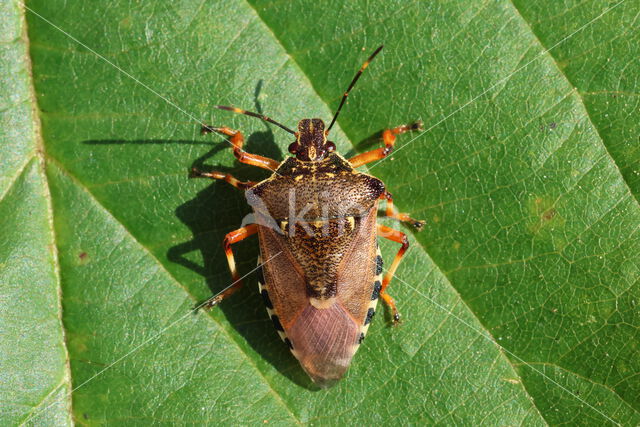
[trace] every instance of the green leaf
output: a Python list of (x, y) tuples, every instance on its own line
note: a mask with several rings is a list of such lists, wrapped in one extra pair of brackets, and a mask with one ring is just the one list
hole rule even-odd
[[(0, 424), (261, 424), (444, 424), (537, 425), (566, 423), (635, 425), (640, 423), (639, 208), (639, 140), (640, 34), (635, 30), (640, 10), (638, 2), (557, 1), (321, 2), (204, 1), (91, 3), (35, 0), (23, 4), (10, 0), (1, 4), (0, 153), (0, 379)], [(355, 87), (331, 135), (341, 153), (352, 155), (379, 146), (370, 137), (381, 129), (421, 118), (427, 132), (401, 136), (390, 159), (369, 165), (368, 171), (384, 180), (399, 209), (428, 222), (421, 234), (405, 228), (412, 245), (390, 288), (406, 321), (398, 328), (389, 328), (379, 316), (345, 378), (331, 390), (316, 390), (275, 333), (250, 275), (243, 290), (210, 313), (192, 313), (191, 307), (231, 283), (221, 243), (225, 233), (238, 228), (249, 209), (242, 194), (225, 183), (187, 179), (192, 165), (227, 171), (242, 179), (261, 180), (267, 174), (237, 163), (223, 138), (199, 135), (200, 121), (241, 129), (248, 137), (246, 150), (282, 160), (291, 137), (273, 125), (212, 108), (221, 103), (261, 111), (292, 128), (301, 117), (330, 118), (351, 78), (368, 54), (382, 42), (386, 46)], [(234, 246), (242, 274), (254, 269), (258, 251), (255, 240)], [(388, 266), (398, 245), (380, 242)]]
[(71, 383), (61, 315), (60, 298), (60, 280), (51, 214), (51, 199), (43, 168), (42, 145), (39, 135), (39, 126), (30, 77), (25, 22), (20, 9), (14, 4), (6, 2), (0, 4), (0, 143), (2, 150), (0, 157), (0, 425), (16, 424), (37, 413), (41, 424), (65, 425), (71, 422), (71, 401), (69, 397)]

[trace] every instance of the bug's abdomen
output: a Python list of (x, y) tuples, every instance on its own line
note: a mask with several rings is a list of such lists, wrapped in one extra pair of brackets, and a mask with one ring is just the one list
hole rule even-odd
[(329, 387), (339, 380), (347, 370), (356, 351), (364, 336), (363, 329), (369, 327), (357, 324), (342, 306), (338, 304), (333, 304), (325, 309), (318, 309), (309, 304), (295, 319), (286, 331), (276, 311), (270, 296), (270, 288), (265, 282), (262, 267), (262, 261), (259, 257), (257, 273), (259, 290), (268, 313), (280, 337), (289, 347), (292, 353), (299, 361), (303, 368), (316, 384), (322, 387)]
[(269, 289), (264, 277), (261, 258), (259, 256), (257, 274), (259, 290), (268, 314), (281, 338), (301, 364), (304, 369), (317, 385), (324, 387), (329, 387), (341, 378), (349, 367), (352, 359), (363, 340), (374, 316), (381, 288), (383, 261), (379, 249), (373, 261), (374, 279), (371, 288), (370, 300), (367, 312), (363, 320), (358, 324), (341, 304), (334, 304), (324, 309), (318, 309), (312, 305), (307, 305), (305, 309), (297, 315), (294, 322), (286, 331), (276, 311), (270, 296)]
[(363, 341), (367, 333), (369, 327), (375, 315), (379, 296), (382, 288), (383, 268), (383, 260), (379, 248), (377, 248), (377, 253), (374, 262), (375, 275), (371, 295), (370, 302), (368, 306), (364, 321), (362, 324), (360, 329), (359, 344)]
[[(260, 240), (261, 258), (265, 263), (262, 267), (263, 278), (259, 273), (260, 290), (270, 317), (276, 329), (305, 370), (318, 385), (329, 386), (344, 374), (364, 337), (373, 317), (381, 287), (380, 276), (382, 265), (378, 256), (375, 231), (376, 209), (371, 209), (365, 216), (350, 221), (347, 216), (339, 220), (352, 224), (343, 235), (347, 239), (339, 251), (332, 246), (337, 240), (316, 237), (315, 233), (296, 235), (295, 239), (307, 240), (293, 251), (291, 236), (285, 236), (271, 228), (259, 226), (258, 233)], [(310, 282), (313, 277), (322, 277), (334, 284), (332, 292), (327, 295), (314, 293)], [(335, 262), (328, 262), (332, 256), (336, 257)], [(314, 256), (308, 255), (311, 250), (315, 252)], [(318, 222), (317, 227), (324, 225)]]
[(258, 259), (258, 267), (256, 270), (259, 291), (263, 300), (267, 312), (273, 324), (281, 339), (288, 345), (291, 350), (293, 350), (293, 346), (286, 334), (284, 328), (280, 319), (276, 313), (270, 296), (268, 287), (266, 286), (262, 267), (262, 261), (260, 256)]

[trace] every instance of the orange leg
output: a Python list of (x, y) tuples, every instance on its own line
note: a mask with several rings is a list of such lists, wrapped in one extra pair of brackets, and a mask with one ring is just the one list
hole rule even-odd
[(422, 121), (418, 121), (409, 125), (404, 125), (398, 126), (392, 129), (387, 129), (383, 131), (382, 138), (385, 145), (384, 147), (372, 150), (355, 156), (348, 160), (351, 166), (355, 168), (380, 159), (387, 157), (392, 151), (396, 140), (396, 136), (412, 130), (422, 130)]
[(388, 192), (386, 191), (381, 194), (380, 199), (386, 199), (386, 208), (385, 215), (403, 222), (409, 222), (414, 227), (418, 230), (421, 230), (425, 223), (425, 221), (421, 220), (416, 220), (412, 218), (406, 213), (398, 213), (394, 211), (393, 196)]
[(400, 319), (400, 315), (396, 307), (395, 301), (386, 291), (387, 288), (398, 266), (409, 246), (407, 236), (403, 233), (386, 226), (379, 224), (377, 226), (378, 235), (400, 244), (402, 245), (395, 257), (390, 267), (384, 277), (381, 288), (380, 295), (384, 302), (391, 309), (394, 325), (399, 323)]
[(240, 228), (229, 233), (224, 237), (223, 245), (231, 273), (233, 281), (231, 285), (219, 294), (209, 299), (204, 305), (207, 310), (218, 304), (225, 298), (233, 294), (243, 286), (236, 268), (235, 261), (231, 247), (232, 244), (239, 242), (256, 233), (258, 229), (257, 224), (252, 224), (245, 227)]
[(204, 172), (194, 167), (191, 171), (190, 177), (195, 178), (209, 178), (214, 179), (223, 180), (235, 187), (239, 189), (246, 189), (254, 186), (257, 182), (249, 181), (245, 181), (247, 182), (240, 181), (231, 175), (229, 174), (216, 171), (208, 172)]
[(229, 142), (234, 146), (234, 156), (242, 163), (248, 164), (273, 171), (280, 165), (278, 161), (258, 155), (245, 152), (242, 148), (244, 141), (244, 136), (240, 131), (234, 130), (227, 127), (213, 127), (204, 125), (201, 129), (201, 134), (207, 134), (212, 132), (216, 132), (230, 137)]

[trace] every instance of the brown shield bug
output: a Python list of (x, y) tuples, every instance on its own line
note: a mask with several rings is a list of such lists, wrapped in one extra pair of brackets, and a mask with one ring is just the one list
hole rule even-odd
[[(394, 210), (392, 197), (380, 179), (355, 170), (360, 166), (387, 157), (393, 149), (397, 135), (422, 128), (420, 122), (384, 130), (381, 135), (385, 146), (347, 159), (335, 152), (336, 145), (327, 138), (350, 91), (370, 62), (382, 50), (381, 45), (364, 63), (351, 82), (328, 128), (321, 119), (301, 119), (296, 132), (268, 117), (232, 107), (216, 106), (221, 109), (256, 117), (276, 125), (295, 136), (295, 141), (289, 145), (289, 152), (293, 155), (280, 163), (269, 158), (243, 151), (243, 133), (226, 127), (203, 126), (202, 133), (216, 132), (228, 136), (236, 158), (241, 162), (274, 171), (270, 177), (260, 182), (243, 182), (226, 173), (192, 170), (192, 177), (204, 177), (223, 180), (245, 192), (245, 196), (254, 210), (255, 222), (226, 234), (223, 244), (234, 284), (206, 303), (210, 308), (239, 289), (241, 284), (230, 245), (258, 233), (261, 257), (264, 262), (258, 270), (259, 287), (269, 314), (278, 332), (314, 382), (323, 387), (332, 385), (343, 376), (365, 335), (374, 314), (379, 296), (390, 307), (394, 324), (400, 319), (394, 300), (387, 292), (387, 287), (409, 245), (406, 235), (376, 222), (379, 200), (386, 200), (386, 216), (408, 223), (419, 229), (424, 223)], [(378, 234), (402, 245), (385, 275), (382, 279), (382, 260), (377, 242)]]

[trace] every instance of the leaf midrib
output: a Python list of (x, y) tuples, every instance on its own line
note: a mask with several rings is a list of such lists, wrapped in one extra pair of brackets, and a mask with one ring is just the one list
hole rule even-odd
[[(46, 184), (44, 190), (44, 196), (47, 206), (47, 220), (51, 254), (56, 283), (57, 297), (56, 301), (57, 305), (58, 319), (62, 337), (62, 347), (64, 352), (65, 362), (63, 377), (59, 383), (53, 387), (21, 422), (23, 423), (34, 415), (45, 400), (64, 384), (69, 390), (66, 394), (69, 420), (73, 420), (72, 401), (72, 387), (71, 370), (66, 331), (63, 319), (61, 275), (58, 250), (57, 238), (54, 225), (54, 215), (51, 191), (45, 170), (46, 164), (45, 144), (42, 135), (42, 126), (40, 118), (40, 109), (38, 105), (34, 82), (30, 42), (25, 5), (19, 0), (15, 3), (20, 11), (20, 16), (22, 23), (22, 30), (20, 38), (24, 44), (26, 54), (24, 60), (29, 81), (28, 86), (28, 101), (30, 104), (33, 123), (33, 135), (36, 144), (35, 149), (29, 153), (27, 160), (8, 187), (13, 187), (28, 165), (34, 160), (38, 162), (38, 172)], [(1, 196), (0, 202), (8, 192)]]

